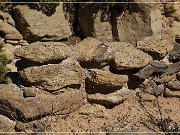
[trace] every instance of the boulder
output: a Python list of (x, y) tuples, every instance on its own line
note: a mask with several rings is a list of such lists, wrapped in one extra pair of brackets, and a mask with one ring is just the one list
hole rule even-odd
[[(121, 5), (125, 7), (114, 8), (113, 7), (112, 17), (112, 21), (113, 31), (115, 32), (113, 36), (117, 38), (120, 42), (126, 42), (135, 45), (137, 41), (142, 39), (144, 37), (161, 34), (162, 29), (162, 17), (160, 9), (156, 8), (155, 3), (154, 6), (148, 6), (151, 4), (133, 3), (128, 6), (127, 4)], [(126, 10), (123, 10), (119, 11), (120, 8), (123, 9), (123, 8)]]
[(154, 36), (150, 37), (147, 37), (142, 40), (137, 42), (137, 48), (147, 53), (153, 57), (153, 59), (161, 59), (169, 52), (173, 49), (173, 45), (171, 41), (168, 39), (164, 39), (160, 36)]
[(22, 70), (20, 73), (23, 79), (27, 85), (32, 85), (36, 86), (41, 87), (46, 90), (50, 91), (54, 91), (62, 89), (67, 87), (71, 87), (80, 88), (84, 78), (84, 71), (79, 64), (78, 61), (71, 59), (67, 59), (65, 60), (59, 64), (51, 64), (47, 65), (30, 67)]
[(108, 106), (112, 106), (117, 105), (124, 102), (127, 98), (131, 91), (129, 90), (121, 91), (120, 89), (119, 93), (102, 94), (97, 93), (95, 94), (88, 94), (87, 98), (89, 102), (103, 105)]
[(84, 104), (84, 94), (81, 92), (77, 90), (78, 91), (65, 92), (61, 94), (58, 95), (46, 94), (45, 93), (37, 94), (36, 97), (26, 98), (23, 97), (23, 92), (15, 85), (10, 84), (12, 85), (2, 84), (4, 85), (0, 85), (0, 94), (1, 92), (0, 99), (0, 113), (17, 120), (23, 121), (27, 122), (27, 121), (36, 119), (44, 117), (46, 115), (56, 113), (63, 114), (67, 114), (74, 111), (80, 107)]
[(123, 42), (108, 42), (105, 44), (109, 45), (112, 50), (112, 51), (114, 54), (113, 59), (114, 61), (112, 65), (114, 67), (117, 69), (128, 69), (137, 68), (141, 68), (145, 66), (152, 61), (152, 57), (145, 53), (140, 50), (137, 49), (130, 44)]
[(2, 34), (5, 38), (6, 39), (16, 40), (20, 40), (24, 38), (22, 36), (16, 28), (4, 21), (2, 22), (0, 22), (0, 34)]
[(83, 4), (85, 3), (81, 4), (80, 3), (78, 10), (78, 20), (81, 27), (82, 28), (82, 32), (85, 37), (89, 37), (90, 36), (98, 39), (102, 41), (112, 41), (113, 39), (111, 24), (111, 19), (110, 17), (111, 15), (109, 6), (106, 4), (97, 4), (91, 3)]
[(8, 63), (12, 62), (12, 61), (14, 58), (14, 53), (13, 55), (15, 48), (13, 45), (9, 44), (5, 44), (2, 49), (6, 55), (6, 56)]
[(109, 63), (112, 59), (112, 52), (110, 47), (106, 44), (105, 44), (94, 38), (89, 37), (87, 38), (86, 38), (82, 41), (76, 45), (74, 47), (71, 51), (70, 56), (71, 57), (79, 61), (80, 63), (83, 67), (94, 68), (100, 68), (104, 66)]
[(56, 7), (56, 12), (51, 16), (47, 16), (40, 11), (35, 10), (31, 9), (27, 6), (23, 5), (20, 5), (16, 6), (16, 11), (15, 16), (16, 14), (17, 21), (20, 27), (20, 29), (25, 39), (26, 39), (31, 42), (39, 40), (60, 40), (66, 38), (67, 38), (72, 35), (72, 31), (70, 26), (68, 20), (65, 19), (65, 16), (63, 10), (63, 3), (60, 3), (59, 6)]
[(90, 93), (96, 91), (99, 93), (110, 93), (110, 92), (118, 90), (122, 88), (128, 81), (128, 76), (126, 75), (122, 75), (114, 74), (108, 71), (105, 71), (96, 69), (93, 69), (89, 70), (89, 72), (90, 77), (87, 79), (86, 80), (86, 87), (89, 91)]
[(68, 57), (68, 55), (70, 47), (63, 43), (59, 42), (35, 42), (29, 45), (23, 46), (20, 48), (16, 49), (14, 53), (16, 57), (23, 58), (23, 59), (42, 64), (47, 63), (52, 63), (56, 62), (56, 63), (60, 62)]

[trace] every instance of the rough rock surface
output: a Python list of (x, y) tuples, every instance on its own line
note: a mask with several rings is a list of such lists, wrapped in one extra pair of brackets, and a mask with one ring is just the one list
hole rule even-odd
[(178, 91), (180, 91), (180, 81), (169, 81), (166, 86), (171, 90)]
[(6, 117), (2, 115), (0, 115), (0, 130), (1, 134), (3, 132), (9, 133), (7, 132), (15, 132), (14, 128), (16, 123), (14, 119), (14, 121), (9, 119), (9, 118)]
[(65, 18), (63, 11), (63, 7), (62, 2), (56, 9), (56, 13), (51, 16), (47, 16), (40, 11), (35, 10), (31, 9), (27, 6), (17, 6), (16, 9), (16, 14), (15, 14), (20, 27), (22, 33), (25, 39), (29, 40), (30, 41), (35, 41), (40, 39), (43, 40), (60, 40), (66, 38), (67, 38), (72, 35), (72, 32), (68, 22)]
[[(78, 17), (79, 23), (82, 29), (83, 34), (86, 38), (87, 37), (91, 36), (96, 38), (102, 41), (112, 41), (113, 39), (112, 31), (111, 26), (110, 11), (109, 6), (101, 4), (96, 4), (92, 3), (94, 4), (80, 4), (78, 11)], [(95, 14), (97, 15), (94, 15)]]
[(155, 36), (151, 37), (146, 37), (146, 38), (142, 40), (137, 42), (137, 48), (143, 50), (143, 51), (148, 53), (150, 55), (155, 59), (160, 59), (166, 55), (167, 53), (173, 49), (173, 45), (171, 41), (168, 39), (162, 39), (162, 37), (158, 36), (155, 37)]
[(78, 61), (71, 59), (67, 59), (65, 60), (59, 64), (53, 64), (40, 66), (30, 67), (25, 69), (20, 72), (21, 75), (23, 80), (29, 85), (29, 84), (37, 86), (43, 87), (43, 89), (50, 91), (54, 91), (59, 90), (63, 88), (70, 87), (75, 87), (80, 88), (81, 85), (84, 78), (84, 71), (79, 64)]
[(117, 105), (123, 102), (127, 99), (127, 97), (131, 91), (129, 90), (118, 90), (120, 91), (108, 94), (98, 94), (100, 93), (92, 94), (88, 94), (87, 98), (90, 103), (94, 103), (103, 105), (108, 106), (112, 106)]
[(14, 58), (14, 53), (13, 55), (15, 48), (13, 45), (9, 44), (5, 44), (2, 49), (6, 55), (6, 57), (9, 64)]
[(128, 76), (126, 75), (120, 75), (114, 74), (108, 71), (105, 71), (96, 69), (93, 69), (89, 70), (90, 77), (86, 80), (86, 86), (88, 90), (89, 88), (89, 92), (91, 92), (96, 91), (96, 90), (100, 92), (102, 91), (102, 93), (110, 93), (110, 92), (118, 90), (122, 88), (128, 81)]
[(63, 43), (59, 42), (36, 42), (29, 45), (23, 46), (20, 48), (16, 49), (14, 53), (16, 57), (22, 58), (30, 61), (40, 63), (40, 64), (47, 63), (60, 62), (68, 57), (68, 55), (70, 47)]
[(100, 68), (105, 65), (109, 63), (112, 59), (112, 52), (108, 45), (104, 44), (98, 40), (94, 38), (89, 37), (87, 38), (86, 38), (82, 41), (76, 45), (74, 47), (71, 52), (70, 56), (73, 58), (77, 59), (83, 67), (94, 68), (92, 67)]
[(177, 78), (180, 82), (180, 73), (179, 71), (176, 75)]
[(173, 47), (173, 51), (172, 49), (169, 53), (169, 60), (172, 62), (176, 62), (180, 61), (180, 44), (176, 44), (176, 42)]
[(140, 68), (145, 66), (150, 62), (152, 61), (152, 57), (145, 53), (140, 50), (137, 49), (130, 44), (123, 42), (108, 42), (107, 45), (109, 45), (112, 50), (113, 53), (114, 51), (114, 64), (113, 66), (118, 69), (125, 69), (136, 68)]
[[(150, 9), (147, 9), (147, 7), (136, 5), (138, 4), (131, 4), (131, 11), (125, 10), (126, 11), (119, 12), (119, 9), (112, 9), (114, 10), (113, 13), (114, 18), (113, 19), (114, 31), (117, 31), (115, 37), (116, 37), (122, 42), (126, 42), (130, 43), (134, 45), (137, 41), (143, 37), (150, 36), (153, 34), (152, 27), (151, 29), (151, 24)], [(134, 23), (135, 22), (137, 23)]]
[(2, 21), (4, 22), (0, 22), (0, 32), (5, 38), (5, 39), (20, 40), (24, 38), (22, 36), (16, 28), (6, 22)]
[(43, 117), (44, 115), (56, 113), (63, 114), (67, 114), (77, 109), (84, 104), (84, 95), (81, 91), (76, 91), (66, 92), (58, 95), (44, 94), (42, 93), (35, 96), (37, 97), (27, 98), (23, 98), (23, 94), (21, 90), (15, 85), (11, 84), (12, 85), (7, 85), (3, 84), (5, 85), (0, 85), (0, 93), (1, 91), (0, 100), (0, 112), (6, 116), (15, 118), (16, 120), (27, 121), (31, 119), (37, 119), (38, 116)]

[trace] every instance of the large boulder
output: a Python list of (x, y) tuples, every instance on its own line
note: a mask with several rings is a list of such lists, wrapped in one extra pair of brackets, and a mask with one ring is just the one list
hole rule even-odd
[(29, 45), (23, 46), (20, 48), (16, 49), (14, 53), (16, 57), (22, 58), (30, 61), (40, 63), (40, 64), (47, 63), (60, 62), (68, 57), (68, 55), (70, 47), (63, 43), (59, 42), (36, 42)]
[(90, 93), (96, 91), (100, 93), (110, 93), (110, 92), (118, 90), (122, 88), (128, 81), (128, 76), (126, 75), (120, 75), (114, 74), (108, 71), (105, 71), (96, 69), (92, 69), (90, 70), (89, 71), (90, 77), (88, 77), (86, 82), (86, 86)]
[(161, 59), (169, 52), (173, 49), (173, 46), (172, 41), (171, 41), (168, 39), (163, 39), (162, 37), (158, 36), (155, 36), (151, 37), (147, 37), (142, 40), (137, 42), (137, 48), (147, 53), (153, 57), (155, 59)]
[(56, 12), (51, 16), (47, 16), (40, 11), (35, 10), (31, 9), (27, 6), (18, 5), (16, 8), (16, 14), (17, 21), (20, 27), (20, 29), (25, 39), (29, 40), (28, 41), (47, 40), (60, 40), (66, 38), (67, 38), (72, 35), (71, 27), (70, 27), (69, 23), (65, 18), (63, 10), (63, 5), (62, 3), (56, 8)]
[(110, 47), (106, 44), (104, 44), (100, 41), (94, 38), (89, 37), (87, 38), (86, 38), (82, 41), (76, 45), (75, 45), (70, 54), (70, 58), (71, 57), (78, 60), (83, 67), (94, 68), (100, 68), (105, 65), (109, 63), (112, 59), (112, 52)]
[(80, 4), (78, 10), (78, 20), (80, 25), (82, 29), (82, 32), (85, 37), (87, 37), (91, 36), (96, 38), (102, 41), (112, 41), (113, 39), (111, 23), (111, 19), (110, 17), (111, 15), (109, 6), (106, 4), (86, 4), (82, 3), (84, 4)]
[(118, 69), (126, 69), (137, 68), (141, 68), (145, 66), (152, 61), (152, 57), (145, 53), (140, 50), (137, 49), (130, 44), (123, 42), (108, 42), (105, 44), (109, 45), (112, 50), (112, 51), (114, 54), (113, 58), (114, 62), (112, 63), (112, 67), (113, 66)]
[(24, 98), (23, 96), (23, 92), (16, 85), (12, 84), (11, 85), (3, 84), (5, 85), (0, 85), (0, 94), (1, 92), (0, 99), (0, 113), (16, 120), (20, 120), (26, 122), (30, 120), (41, 118), (46, 115), (56, 113), (63, 114), (67, 114), (73, 111), (74, 111), (83, 105), (85, 101), (84, 100), (84, 94), (81, 92), (77, 90), (78, 91), (65, 92), (61, 94), (57, 95), (47, 94), (43, 93), (39, 93), (35, 96), (37, 97)]
[(160, 34), (162, 30), (162, 22), (161, 13), (160, 9), (156, 8), (156, 6), (153, 6), (149, 4), (139, 3), (134, 3), (129, 5), (127, 4), (124, 11), (122, 10), (120, 13), (119, 8), (114, 8), (113, 11), (112, 25), (117, 27), (114, 27), (114, 31), (116, 31), (116, 34), (115, 32), (114, 37), (117, 37), (118, 40), (122, 42), (127, 42), (132, 44), (135, 45), (137, 41), (143, 38), (143, 37), (152, 36), (153, 34), (156, 35)]
[(79, 64), (78, 61), (71, 59), (67, 59), (65, 60), (59, 64), (53, 64), (40, 66), (30, 67), (25, 69), (21, 71), (20, 72), (21, 75), (23, 80), (25, 81), (25, 83), (29, 85), (29, 84), (41, 87), (46, 90), (50, 91), (54, 91), (62, 89), (68, 87), (75, 87), (80, 88), (84, 78), (84, 71)]

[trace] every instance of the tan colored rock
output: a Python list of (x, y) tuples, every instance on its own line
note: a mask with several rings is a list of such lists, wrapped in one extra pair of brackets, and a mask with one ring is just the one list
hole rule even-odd
[(0, 115), (0, 131), (2, 135), (3, 131), (5, 133), (11, 132), (15, 132), (14, 128), (16, 123), (15, 119), (14, 121), (9, 119), (9, 118), (6, 117), (2, 115)]
[(95, 103), (107, 106), (116, 105), (117, 105), (124, 102), (127, 98), (130, 93), (130, 90), (121, 91), (120, 89), (119, 93), (102, 94), (96, 93), (98, 94), (89, 94), (87, 98), (88, 98), (88, 101), (92, 103)]
[(143, 40), (137, 42), (137, 48), (143, 51), (148, 53), (150, 55), (155, 59), (160, 59), (162, 58), (169, 52), (173, 49), (173, 46), (172, 41), (171, 41), (168, 39), (164, 39), (161, 37), (160, 36), (156, 37), (152, 36), (154, 37), (147, 37)]
[(113, 88), (115, 89), (116, 87), (120, 88), (125, 85), (128, 81), (128, 76), (126, 75), (122, 75), (114, 74), (108, 71), (106, 71), (95, 69), (91, 69), (90, 71), (89, 69), (90, 75), (91, 76), (89, 80), (89, 81), (93, 83), (91, 84), (93, 88), (93, 84), (102, 87), (102, 90), (104, 87), (108, 87), (113, 89)]
[(74, 47), (71, 51), (70, 56), (71, 57), (78, 60), (81, 64), (83, 66), (90, 68), (100, 68), (100, 67), (105, 65), (109, 63), (112, 59), (112, 52), (110, 47), (106, 44), (104, 44), (100, 41), (94, 38), (89, 37), (87, 38), (86, 38), (82, 41), (76, 45)]
[(180, 81), (169, 81), (166, 86), (172, 91), (180, 91)]
[(56, 9), (56, 13), (51, 16), (47, 16), (40, 11), (35, 10), (31, 9), (27, 6), (17, 6), (16, 9), (16, 15), (15, 13), (18, 23), (20, 24), (20, 28), (22, 31), (23, 36), (29, 41), (45, 40), (60, 40), (66, 38), (67, 38), (72, 35), (72, 32), (69, 23), (65, 18), (63, 11), (63, 5), (61, 2), (60, 4)]
[(166, 89), (163, 94), (163, 96), (173, 98), (180, 98), (180, 91), (172, 91), (167, 88)]
[(173, 36), (174, 34), (175, 39), (176, 37), (180, 37), (180, 30), (179, 32), (180, 26), (180, 22), (175, 21), (171, 24), (171, 29)]
[(79, 23), (82, 29), (83, 34), (86, 38), (87, 37), (91, 36), (98, 39), (102, 41), (112, 41), (113, 39), (111, 24), (110, 11), (109, 6), (101, 4), (86, 4), (82, 3), (84, 4), (80, 4), (78, 10), (78, 17)]
[(6, 55), (6, 56), (8, 63), (12, 62), (12, 61), (14, 58), (14, 53), (13, 55), (15, 48), (13, 45), (9, 44), (5, 44), (2, 49)]
[(0, 85), (0, 93), (1, 91), (0, 100), (0, 110), (1, 114), (3, 112), (6, 116), (15, 118), (16, 120), (27, 121), (30, 119), (36, 119), (45, 115), (50, 114), (56, 113), (63, 114), (67, 114), (74, 111), (80, 107), (85, 103), (84, 98), (84, 94), (78, 90), (69, 92), (65, 92), (61, 94), (58, 95), (46, 94), (45, 93), (37, 94), (36, 97), (27, 98), (23, 98), (23, 94), (21, 90), (15, 85), (9, 85), (3, 84), (5, 85)]
[(141, 68), (145, 66), (152, 61), (152, 57), (145, 53), (140, 50), (137, 49), (130, 44), (123, 42), (107, 42), (107, 43), (110, 47), (114, 53), (114, 64), (113, 66), (118, 69), (126, 69), (137, 68)]
[(65, 60), (59, 64), (53, 64), (40, 66), (30, 67), (25, 69), (21, 71), (20, 72), (21, 75), (23, 80), (28, 84), (41, 87), (46, 90), (50, 91), (54, 91), (62, 89), (68, 87), (75, 87), (80, 88), (84, 78), (84, 71), (79, 64), (78, 61), (71, 59), (67, 59)]
[(170, 15), (176, 19), (174, 20), (180, 21), (180, 5), (179, 4), (175, 4), (175, 2), (173, 6), (174, 12)]
[(16, 49), (14, 53), (16, 57), (22, 58), (33, 62), (41, 63), (53, 63), (54, 61), (59, 62), (60, 62), (68, 57), (68, 55), (70, 47), (63, 43), (59, 42), (36, 42), (29, 45), (23, 46), (20, 48)]
[(15, 30), (17, 29), (6, 22), (4, 21), (0, 23), (0, 33), (3, 33), (1, 34), (5, 36), (5, 39), (19, 40), (23, 39), (22, 35), (18, 32), (20, 31)]
[(15, 22), (9, 14), (4, 12), (0, 11), (0, 19), (1, 19), (11, 25), (15, 27)]

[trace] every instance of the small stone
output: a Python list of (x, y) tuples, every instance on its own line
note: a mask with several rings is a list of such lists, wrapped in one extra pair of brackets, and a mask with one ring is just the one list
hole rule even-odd
[(169, 81), (166, 86), (171, 90), (174, 91), (180, 91), (180, 81)]
[(22, 87), (23, 95), (25, 98), (28, 97), (35, 97), (36, 95), (36, 90), (35, 89), (30, 87), (28, 88), (29, 87), (24, 87), (23, 89)]
[(169, 60), (172, 62), (176, 62), (180, 61), (180, 45), (178, 44), (174, 44), (174, 46), (173, 50), (169, 52)]
[(6, 40), (6, 43), (13, 44), (13, 45), (17, 45), (18, 43), (18, 41), (14, 40)]
[(163, 96), (167, 97), (171, 97), (180, 98), (180, 91), (171, 91), (167, 88), (166, 88), (163, 94)]

